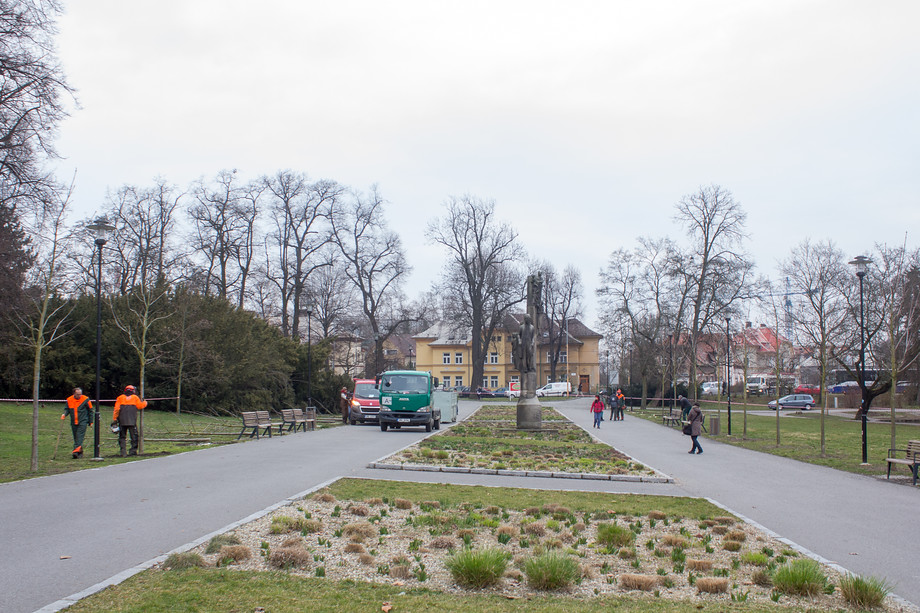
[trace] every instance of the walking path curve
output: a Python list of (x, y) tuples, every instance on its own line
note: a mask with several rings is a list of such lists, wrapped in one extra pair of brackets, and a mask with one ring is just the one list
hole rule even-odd
[[(916, 511), (920, 488), (910, 488), (704, 440), (705, 454), (688, 456), (689, 440), (675, 430), (627, 415), (624, 422), (604, 421), (600, 431), (590, 428), (589, 398), (557, 402), (554, 407), (603, 441), (676, 479), (676, 484), (659, 484), (374, 470), (365, 466), (423, 438), (425, 432), (400, 430), (384, 434), (374, 427), (337, 428), (207, 449), (179, 455), (0, 485), (0, 539), (7, 555), (0, 557), (0, 611), (16, 613), (40, 609), (306, 490), (342, 476), (540, 488), (707, 497), (851, 571), (882, 576), (895, 583), (895, 592), (913, 603), (920, 603), (920, 568), (916, 563)], [(461, 401), (461, 415), (468, 415), (479, 403)]]

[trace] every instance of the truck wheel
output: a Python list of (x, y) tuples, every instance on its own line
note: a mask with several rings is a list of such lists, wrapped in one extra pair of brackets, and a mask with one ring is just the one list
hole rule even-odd
[(427, 432), (431, 432), (432, 430), (432, 422), (430, 419), (425, 425), (425, 431)]
[(380, 426), (380, 428), (382, 432), (386, 432), (387, 430), (387, 424), (385, 423), (381, 423)]
[(440, 428), (440, 419), (434, 421), (434, 428), (435, 430), (439, 430)]

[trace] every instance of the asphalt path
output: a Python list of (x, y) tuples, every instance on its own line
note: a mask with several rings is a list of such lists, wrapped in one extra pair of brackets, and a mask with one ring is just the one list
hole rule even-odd
[[(917, 506), (920, 490), (701, 439), (705, 453), (689, 457), (689, 439), (676, 430), (627, 415), (624, 422), (604, 421), (601, 429), (591, 429), (590, 398), (555, 402), (555, 407), (589, 432), (639, 460), (675, 478), (674, 485), (377, 470), (367, 469), (366, 465), (426, 436), (422, 431), (399, 430), (384, 434), (374, 427), (334, 428), (199, 450), (193, 452), (0, 485), (0, 539), (6, 555), (0, 557), (0, 612), (31, 612), (97, 584), (297, 494), (343, 476), (558, 490), (566, 489), (706, 497), (854, 573), (882, 576), (894, 583), (897, 595), (920, 604), (920, 567), (917, 563)], [(461, 417), (467, 416), (479, 403), (461, 400)]]

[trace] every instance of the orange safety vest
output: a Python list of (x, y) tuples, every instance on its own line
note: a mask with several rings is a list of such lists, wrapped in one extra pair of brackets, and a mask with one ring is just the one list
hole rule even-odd
[(79, 425), (79, 414), (77, 410), (84, 401), (87, 401), (87, 406), (90, 411), (93, 408), (92, 401), (90, 401), (86, 395), (76, 397), (72, 395), (66, 399), (68, 410), (72, 412), (74, 425)]

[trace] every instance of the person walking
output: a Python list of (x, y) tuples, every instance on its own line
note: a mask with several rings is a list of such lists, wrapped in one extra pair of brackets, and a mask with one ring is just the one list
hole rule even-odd
[(623, 420), (624, 418), (625, 396), (619, 387), (616, 392), (616, 420)]
[(593, 427), (599, 428), (603, 417), (604, 408), (604, 404), (601, 400), (599, 395), (596, 395), (590, 409), (593, 414), (594, 418), (594, 423)]
[(692, 449), (687, 453), (694, 454), (702, 454), (703, 450), (698, 441), (698, 438), (701, 434), (703, 414), (702, 413), (699, 404), (694, 403), (692, 406), (688, 414), (689, 435), (691, 436), (692, 444)]
[(610, 411), (610, 420), (613, 422), (617, 408), (617, 399), (615, 394), (612, 389), (607, 391), (607, 399)]
[(67, 408), (60, 418), (63, 420), (70, 416), (74, 447), (72, 453), (73, 459), (83, 458), (83, 442), (87, 427), (92, 427), (94, 417), (92, 401), (87, 396), (83, 395), (81, 388), (75, 387), (72, 395), (66, 399)]
[[(136, 395), (136, 388), (132, 385), (127, 385), (123, 394), (117, 397), (114, 409), (112, 426), (119, 425), (119, 445), (121, 457), (137, 455), (139, 442), (139, 438), (137, 426), (138, 412), (142, 410), (147, 406), (147, 402)], [(129, 432), (131, 437), (131, 451), (126, 454), (126, 439)]]

